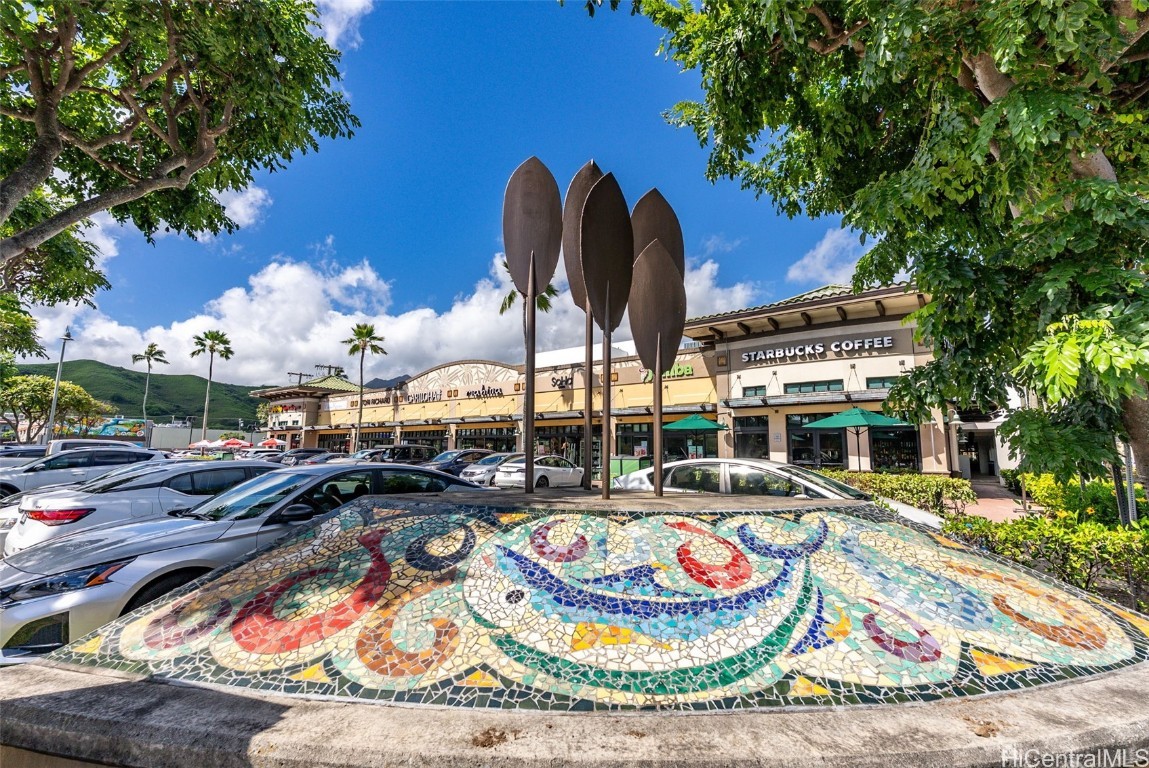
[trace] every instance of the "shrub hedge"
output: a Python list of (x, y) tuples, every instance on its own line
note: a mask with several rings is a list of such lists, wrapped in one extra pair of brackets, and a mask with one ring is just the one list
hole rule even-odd
[(885, 497), (914, 506), (938, 515), (962, 513), (967, 505), (976, 502), (976, 496), (969, 481), (959, 478), (952, 478), (938, 475), (877, 473), (821, 469), (822, 473), (871, 494)]
[(1024, 565), (1052, 575), (1076, 587), (1116, 599), (1132, 608), (1145, 611), (1149, 606), (1149, 525), (1109, 526), (1093, 521), (1081, 521), (1069, 512), (1029, 515), (1014, 521), (997, 523), (975, 516), (958, 515), (943, 521), (943, 531), (955, 539), (1014, 560)]

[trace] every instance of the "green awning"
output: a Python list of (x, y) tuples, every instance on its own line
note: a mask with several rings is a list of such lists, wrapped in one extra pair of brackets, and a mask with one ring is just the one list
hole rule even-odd
[(719, 424), (698, 414), (692, 414), (692, 415), (680, 420), (665, 424), (662, 429), (665, 431), (677, 431), (714, 432), (729, 429), (725, 425)]
[(869, 427), (899, 427), (912, 426), (907, 422), (872, 411), (856, 407), (849, 410), (803, 425), (806, 429), (837, 429), (848, 428), (857, 429)]

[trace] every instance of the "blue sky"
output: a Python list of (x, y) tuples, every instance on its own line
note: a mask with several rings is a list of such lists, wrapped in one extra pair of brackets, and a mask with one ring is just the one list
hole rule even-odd
[[(131, 354), (153, 340), (168, 351), (169, 372), (202, 372), (203, 360), (190, 360), (191, 335), (216, 327), (231, 335), (236, 357), (216, 369), (220, 380), (256, 384), (286, 382), (286, 371), (304, 371), (319, 363), (344, 363), (347, 355), (339, 344), (355, 322), (374, 322), (390, 354), (370, 361), (369, 376), (414, 373), (441, 362), (469, 357), (521, 361), (521, 330), (517, 313), (499, 317), (496, 306), (509, 287), (499, 268), (502, 196), (509, 175), (528, 155), (540, 156), (564, 191), (572, 175), (590, 158), (616, 175), (630, 203), (657, 186), (680, 215), (690, 268), (687, 277), (690, 316), (773, 301), (848, 275), (862, 248), (832, 220), (787, 219), (730, 180), (711, 185), (704, 177), (706, 154), (690, 132), (667, 125), (661, 114), (678, 102), (700, 97), (699, 77), (658, 55), (659, 31), (645, 19), (622, 12), (587, 15), (579, 2), (373, 2), (369, 0), (322, 0), (326, 36), (343, 51), (344, 87), (363, 126), (352, 139), (324, 143), (320, 152), (299, 157), (283, 172), (263, 175), (247, 191), (223, 198), (242, 228), (234, 234), (199, 240), (168, 234), (151, 246), (134, 230), (117, 227), (104, 215), (90, 232), (104, 253), (104, 265), (114, 288), (97, 296), (98, 310), (59, 308), (39, 311), (45, 338), (52, 339), (70, 322), (77, 339), (68, 354), (129, 367)], [(565, 296), (540, 329), (540, 349), (580, 344), (582, 317)]]

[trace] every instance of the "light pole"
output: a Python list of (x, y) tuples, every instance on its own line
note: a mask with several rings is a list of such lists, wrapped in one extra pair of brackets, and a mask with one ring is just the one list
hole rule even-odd
[(70, 333), (70, 327), (66, 327), (65, 334), (61, 338), (61, 350), (56, 373), (48, 422), (45, 427), (42, 443), (46, 445), (54, 433), (55, 419), (58, 400), (58, 396), (64, 356), (67, 342), (74, 340)]

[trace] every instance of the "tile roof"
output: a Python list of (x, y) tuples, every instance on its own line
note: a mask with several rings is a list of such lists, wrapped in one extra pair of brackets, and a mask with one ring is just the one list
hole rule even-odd
[[(837, 297), (844, 297), (854, 295), (853, 287), (849, 285), (829, 284), (779, 301), (754, 307), (737, 309), (715, 314), (686, 319), (686, 326), (725, 317), (767, 311), (791, 305)], [(909, 287), (910, 282), (900, 282), (890, 285), (877, 287), (870, 290), (878, 290)]]

